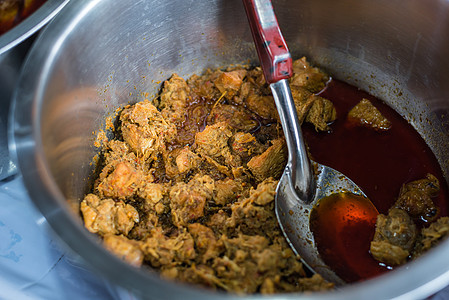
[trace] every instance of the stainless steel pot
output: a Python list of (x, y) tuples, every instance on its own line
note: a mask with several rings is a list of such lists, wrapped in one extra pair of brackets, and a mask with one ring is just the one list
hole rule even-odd
[[(175, 72), (182, 76), (187, 76), (206, 68), (244, 62), (258, 63), (241, 0), (157, 0), (137, 1), (93, 0), (89, 1), (71, 1), (46, 29), (35, 43), (24, 66), (16, 92), (11, 123), (10, 145), (17, 159), (30, 195), (59, 237), (91, 266), (114, 281), (133, 290), (142, 297), (154, 299), (221, 299), (233, 297), (159, 279), (154, 271), (134, 269), (104, 250), (97, 239), (83, 228), (77, 207), (88, 187), (88, 181), (94, 167), (91, 163), (97, 151), (92, 145), (97, 131), (104, 127), (104, 118), (122, 105), (143, 99), (146, 92), (154, 95), (160, 87), (160, 82)], [(322, 1), (307, 0), (297, 1), (277, 0), (274, 4), (284, 35), (294, 57), (303, 55), (338, 78), (356, 85), (386, 101), (413, 124), (434, 151), (447, 179), (449, 171), (449, 2), (441, 0), (377, 1), (364, 0)], [(449, 284), (449, 241), (446, 241), (421, 258), (386, 275), (360, 283), (350, 285), (329, 293), (276, 295), (270, 299), (383, 299), (392, 298), (415, 299), (423, 298)], [(248, 296), (249, 300), (263, 298), (258, 296)]]
[(27, 18), (15, 27), (4, 34), (0, 35), (0, 180), (8, 177), (16, 173), (16, 165), (9, 159), (8, 147), (6, 142), (7, 120), (9, 108), (14, 87), (18, 78), (21, 66), (32, 41), (32, 37), (45, 25), (67, 4), (69, 0), (46, 0), (48, 1)]

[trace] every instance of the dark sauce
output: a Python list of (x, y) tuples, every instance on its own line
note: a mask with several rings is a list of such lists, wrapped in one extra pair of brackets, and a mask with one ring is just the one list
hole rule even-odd
[[(440, 216), (447, 216), (448, 206), (448, 188), (440, 167), (433, 153), (421, 137), (408, 122), (386, 104), (365, 92), (338, 80), (332, 80), (326, 89), (319, 95), (332, 101), (337, 111), (337, 119), (331, 126), (331, 132), (325, 133), (317, 133), (312, 126), (304, 125), (303, 130), (304, 137), (314, 160), (338, 170), (350, 178), (361, 187), (380, 213), (386, 214), (395, 201), (403, 184), (418, 179), (425, 178), (426, 174), (430, 173), (436, 176), (440, 182), (441, 190), (438, 197), (433, 199), (440, 208)], [(330, 244), (322, 240), (333, 237), (327, 236), (316, 237), (317, 246), (327, 264), (336, 271), (338, 275), (349, 282), (363, 280), (380, 274), (393, 268), (381, 265), (370, 256), (369, 249), (369, 243), (374, 234), (375, 224), (362, 222), (358, 229), (352, 228), (346, 231), (346, 237), (341, 237), (340, 243), (346, 243), (345, 250), (338, 254), (342, 257), (331, 256), (325, 258), (326, 249)], [(369, 99), (392, 124), (391, 129), (384, 132), (380, 132), (364, 127), (351, 126), (346, 119), (347, 112), (364, 98)], [(345, 269), (338, 266), (343, 262), (349, 262)], [(360, 240), (359, 245), (350, 244)], [(423, 227), (427, 224), (417, 224)]]

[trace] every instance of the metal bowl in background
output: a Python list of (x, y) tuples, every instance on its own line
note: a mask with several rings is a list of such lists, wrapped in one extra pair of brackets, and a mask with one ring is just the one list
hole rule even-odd
[[(232, 296), (160, 279), (154, 271), (133, 268), (106, 251), (101, 245), (98, 238), (84, 229), (78, 210), (79, 202), (87, 191), (89, 179), (94, 167), (91, 163), (98, 150), (93, 147), (95, 132), (104, 127), (104, 119), (120, 106), (143, 99), (145, 93), (154, 94), (159, 90), (161, 82), (175, 72), (184, 77), (200, 72), (208, 67), (214, 68), (234, 63), (258, 62), (241, 0), (155, 0), (139, 1), (94, 0), (90, 1), (71, 1), (38, 38), (27, 58), (15, 93), (11, 119), (10, 147), (15, 151), (29, 194), (58, 236), (89, 265), (117, 283), (131, 289), (145, 299), (228, 299)], [(337, 78), (357, 86), (384, 100), (410, 122), (423, 137), (435, 153), (447, 179), (449, 171), (449, 2), (441, 0), (377, 1), (366, 0), (322, 1), (307, 0), (297, 1), (279, 0), (273, 2), (283, 33), (294, 57), (305, 56)], [(422, 257), (385, 275), (326, 293), (275, 295), (264, 299), (422, 299), (449, 284), (449, 241), (445, 241)], [(246, 299), (262, 299), (261, 295), (251, 295)]]
[(36, 33), (45, 25), (67, 4), (69, 0), (47, 0), (42, 6), (14, 27), (0, 36), (0, 181), (16, 172), (16, 166), (10, 161), (9, 157), (6, 133), (8, 113), (13, 89), (19, 76), (19, 72), (26, 54), (30, 47)]

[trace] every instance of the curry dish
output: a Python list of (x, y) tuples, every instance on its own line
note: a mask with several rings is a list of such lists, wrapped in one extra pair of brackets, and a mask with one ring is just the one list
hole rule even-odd
[[(155, 98), (124, 107), (119, 115), (112, 139), (103, 142), (101, 168), (91, 193), (85, 196), (80, 207), (86, 229), (102, 237), (105, 247), (135, 267), (145, 264), (160, 271), (161, 277), (206, 286), (210, 288), (241, 293), (266, 293), (327, 290), (333, 288), (333, 284), (326, 281), (319, 275), (310, 275), (290, 248), (279, 227), (274, 211), (274, 198), (277, 185), (287, 160), (287, 151), (275, 104), (269, 88), (265, 82), (261, 68), (232, 67), (225, 70), (208, 70), (202, 76), (193, 75), (187, 81), (175, 74), (165, 82), (159, 95)], [(412, 194), (411, 189), (417, 187), (425, 189), (425, 197), (400, 197), (388, 216), (379, 217), (375, 239), (372, 246), (376, 259), (388, 261), (383, 253), (396, 245), (397, 241), (388, 238), (396, 227), (387, 225), (395, 222), (413, 229), (405, 229), (404, 240), (413, 235), (412, 245), (399, 241), (401, 250), (410, 251), (414, 247), (423, 252), (439, 238), (419, 238), (418, 232), (412, 224), (414, 218), (436, 218), (438, 211), (430, 198), (439, 186), (429, 174), (426, 182), (404, 186), (402, 193)], [(309, 123), (318, 131), (329, 131), (329, 126), (337, 117), (333, 102), (316, 95), (325, 87), (330, 77), (318, 69), (309, 65), (304, 57), (293, 62), (294, 76), (289, 80), (300, 123)], [(390, 123), (366, 99), (360, 102), (346, 117), (356, 126), (365, 126), (378, 131), (389, 130)], [(395, 263), (402, 263), (410, 258), (410, 253), (401, 255)], [(446, 219), (439, 222), (449, 227)]]

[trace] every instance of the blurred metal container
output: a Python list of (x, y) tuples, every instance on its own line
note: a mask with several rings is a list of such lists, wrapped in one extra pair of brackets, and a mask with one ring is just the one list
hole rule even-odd
[[(17, 150), (17, 159), (30, 195), (59, 237), (92, 267), (114, 281), (133, 290), (141, 297), (152, 299), (219, 299), (240, 298), (163, 280), (152, 270), (133, 268), (106, 251), (97, 237), (84, 230), (78, 209), (79, 202), (88, 188), (88, 181), (93, 169), (92, 160), (98, 150), (93, 147), (95, 132), (104, 127), (104, 119), (120, 106), (143, 99), (145, 93), (154, 94), (160, 89), (160, 83), (174, 72), (185, 77), (209, 67), (213, 68), (235, 63), (258, 62), (241, 0), (154, 0), (140, 1), (93, 0), (89, 1), (71, 1), (45, 30), (34, 44), (23, 69), (14, 99), (10, 145)], [(440, 0), (379, 1), (363, 0), (305, 0), (299, 1), (277, 0), (274, 4), (281, 28), (294, 58), (304, 55), (334, 76), (359, 87), (384, 100), (410, 122), (423, 137), (435, 153), (448, 179), (449, 169), (449, 2)], [(422, 299), (449, 284), (449, 240), (422, 257), (385, 275), (326, 293), (276, 295), (269, 297), (254, 295), (243, 297), (250, 299)]]
[(0, 36), (0, 180), (8, 177), (16, 172), (16, 165), (10, 160), (7, 141), (7, 122), (10, 103), (13, 90), (19, 75), (19, 72), (26, 54), (36, 33), (46, 24), (67, 4), (69, 0), (48, 0), (42, 6), (16, 26)]

